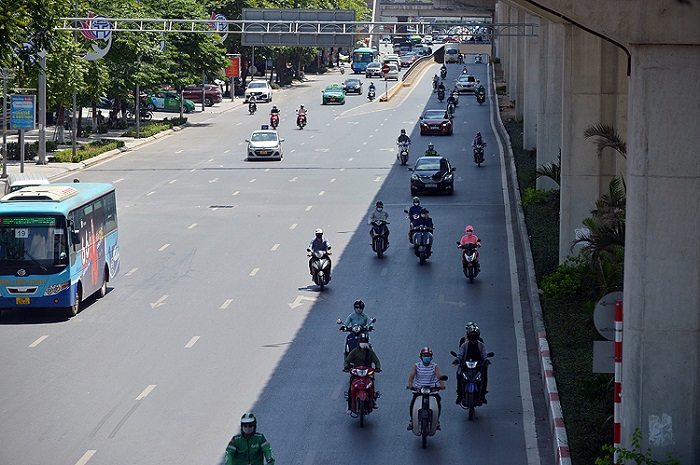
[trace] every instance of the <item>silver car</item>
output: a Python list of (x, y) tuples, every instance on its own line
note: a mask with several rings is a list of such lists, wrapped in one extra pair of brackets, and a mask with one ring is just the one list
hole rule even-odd
[(474, 93), (477, 84), (476, 79), (473, 75), (463, 75), (458, 78), (456, 83), (455, 88), (458, 93)]
[(283, 156), (282, 142), (285, 140), (280, 138), (278, 132), (263, 126), (263, 129), (254, 131), (249, 139), (244, 140), (248, 143), (247, 152), (247, 160), (264, 159), (282, 160)]
[(374, 76), (377, 76), (382, 77), (382, 65), (378, 62), (372, 62), (367, 65), (365, 73), (367, 79)]

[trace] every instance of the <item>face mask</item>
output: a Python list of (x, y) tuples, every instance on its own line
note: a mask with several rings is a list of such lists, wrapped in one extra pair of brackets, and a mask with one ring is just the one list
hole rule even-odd
[(428, 364), (431, 362), (431, 357), (422, 357), (422, 359), (423, 363)]
[(360, 348), (365, 349), (369, 348), (369, 343), (362, 342), (364, 343), (359, 343)]
[(354, 310), (357, 315), (358, 313), (358, 315), (363, 313), (363, 310), (360, 308), (355, 308), (355, 310)]
[(377, 207), (377, 211), (380, 212), (384, 209), (381, 207)]
[(478, 336), (469, 334), (467, 337), (468, 341), (474, 342), (475, 341), (478, 339)]
[(254, 426), (252, 425), (243, 425), (242, 428), (242, 432), (245, 434), (252, 434), (254, 430)]

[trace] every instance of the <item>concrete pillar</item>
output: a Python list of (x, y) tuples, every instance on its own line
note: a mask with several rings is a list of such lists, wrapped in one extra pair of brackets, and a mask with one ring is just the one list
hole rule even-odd
[[(508, 64), (507, 73), (505, 76), (507, 84), (507, 89), (510, 99), (511, 100), (515, 100), (517, 91), (518, 57), (518, 45), (517, 36), (508, 36)], [(518, 23), (518, 8), (509, 8), (509, 23)]]
[[(563, 69), (563, 52), (565, 37), (563, 24), (552, 22), (542, 19), (539, 26), (540, 64), (540, 87), (538, 95), (540, 99), (537, 127), (537, 167), (551, 163), (558, 163), (558, 158), (562, 144), (562, 121)], [(537, 187), (543, 189), (560, 188), (557, 184), (548, 178), (542, 178), (537, 179)]]
[(622, 429), (623, 446), (630, 448), (632, 432), (638, 427), (643, 433), (641, 449), (651, 448), (656, 459), (663, 460), (668, 452), (684, 464), (700, 464), (700, 156), (700, 81), (700, 45), (650, 45), (631, 45), (632, 67), (629, 90), (629, 131), (628, 140), (627, 215), (624, 292), (623, 388), (622, 393), (623, 410)]
[[(516, 117), (523, 118), (524, 114), (525, 73), (526, 69), (525, 59), (526, 55), (526, 38), (519, 35), (515, 37), (516, 50), (515, 53), (515, 57), (517, 61), (517, 66), (514, 80), (515, 84), (511, 97), (516, 103), (515, 109)], [(516, 23), (524, 23), (527, 16), (523, 10), (516, 9)]]
[[(540, 102), (541, 82), (541, 77), (540, 73), (542, 70), (539, 57), (541, 36), (529, 36), (521, 38), (525, 52), (523, 62), (524, 63), (522, 76), (523, 84), (520, 88), (523, 89), (522, 96), (523, 128), (523, 148), (526, 150), (532, 150), (537, 148), (537, 138), (538, 118)], [(539, 23), (539, 18), (526, 14), (524, 20), (528, 23)]]
[(615, 126), (618, 122), (618, 106), (620, 97), (618, 48), (578, 28), (566, 24), (565, 29), (564, 77), (562, 123), (562, 181), (561, 190), (559, 258), (562, 263), (572, 253), (570, 248), (575, 236), (575, 230), (582, 227), (582, 220), (589, 216), (601, 194), (607, 192), (610, 179), (617, 174), (616, 169), (618, 162), (613, 152), (597, 157), (594, 141), (585, 139), (583, 135), (585, 129), (590, 126), (603, 123)]

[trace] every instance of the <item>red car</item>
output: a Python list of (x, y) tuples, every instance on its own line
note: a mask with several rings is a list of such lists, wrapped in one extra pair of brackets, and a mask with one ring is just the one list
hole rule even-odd
[(434, 110), (426, 110), (424, 114), (420, 119), (420, 134), (425, 135), (436, 134), (452, 135), (453, 131), (452, 121), (448, 116), (446, 110), (440, 109), (436, 109)]
[[(204, 89), (205, 89), (204, 96), (205, 106), (211, 106), (216, 103), (220, 103), (222, 100), (222, 95), (219, 86), (211, 84), (205, 84)], [(183, 98), (191, 100), (196, 103), (202, 103), (202, 87), (195, 85), (187, 85), (183, 90)]]

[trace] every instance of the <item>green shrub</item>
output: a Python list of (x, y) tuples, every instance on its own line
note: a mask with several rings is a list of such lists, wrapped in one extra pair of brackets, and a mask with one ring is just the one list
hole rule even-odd
[(584, 259), (580, 256), (567, 258), (564, 264), (559, 265), (555, 272), (543, 277), (540, 283), (540, 288), (543, 292), (542, 299), (566, 299), (572, 297), (584, 297), (585, 282), (590, 280), (589, 271)]
[(491, 58), (492, 63), (496, 64), (500, 64), (501, 62), (500, 58), (498, 57), (492, 57), (492, 60)]
[(102, 139), (82, 146), (77, 149), (75, 158), (73, 157), (71, 149), (62, 150), (54, 154), (54, 162), (71, 162), (75, 163), (94, 157), (98, 155), (124, 146), (124, 142), (119, 140)]
[(527, 206), (541, 204), (547, 202), (549, 195), (550, 190), (538, 189), (532, 187), (528, 187), (522, 192), (521, 202), (524, 207)]
[(275, 82), (271, 82), (273, 83), (269, 83), (270, 87), (275, 90), (279, 89), (281, 88), (279, 84)]
[[(651, 449), (647, 449), (646, 453), (642, 453), (641, 446), (642, 432), (637, 427), (632, 436), (632, 449), (617, 448), (620, 460), (629, 459), (638, 465), (682, 465), (678, 459), (673, 458), (671, 454), (667, 454), (667, 458), (664, 462), (653, 459)], [(603, 451), (608, 453), (602, 458), (597, 458), (594, 465), (613, 465), (615, 458), (611, 455), (617, 450), (612, 446), (608, 444), (603, 447)]]
[[(38, 156), (39, 148), (39, 141), (34, 142), (25, 142), (25, 160), (32, 160)], [(15, 142), (7, 142), (7, 156), (8, 160), (20, 160), (20, 156), (19, 143)], [(46, 141), (46, 152), (51, 152), (57, 149), (58, 143), (54, 141)]]
[[(140, 127), (140, 137), (149, 137), (153, 135), (172, 128), (174, 124), (172, 121), (164, 120), (160, 122), (151, 122), (145, 125)], [(136, 137), (136, 129), (131, 129), (122, 134), (123, 137)]]
[(167, 118), (163, 118), (163, 122), (169, 121), (174, 126), (180, 126), (185, 124), (188, 122), (188, 118), (183, 116), (181, 119), (178, 115), (177, 117)]

